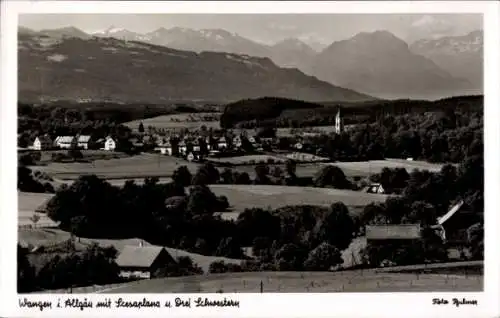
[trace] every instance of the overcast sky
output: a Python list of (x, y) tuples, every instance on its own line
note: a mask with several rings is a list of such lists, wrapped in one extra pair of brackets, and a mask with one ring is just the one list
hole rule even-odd
[(138, 15), (120, 14), (27, 14), (19, 16), (19, 25), (37, 30), (73, 26), (88, 32), (99, 31), (113, 26), (143, 33), (162, 27), (168, 28), (175, 27), (181, 27), (197, 29), (212, 28), (221, 28), (260, 42), (272, 43), (290, 37), (295, 37), (328, 44), (334, 41), (345, 39), (363, 31), (368, 32), (379, 30), (386, 30), (409, 42), (422, 38), (436, 37), (450, 35), (461, 35), (477, 29), (482, 29), (482, 15), (474, 14), (444, 14), (438, 15), (404, 14), (305, 14), (301, 15), (275, 14), (252, 14), (244, 15), (228, 14), (224, 15), (204, 14), (142, 14)]

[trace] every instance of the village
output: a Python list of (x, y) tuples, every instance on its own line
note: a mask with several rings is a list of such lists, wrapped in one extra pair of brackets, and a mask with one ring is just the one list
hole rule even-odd
[[(173, 131), (160, 133), (147, 133), (142, 129), (127, 140), (126, 145), (121, 145), (116, 136), (106, 136), (105, 138), (93, 139), (91, 135), (56, 136), (53, 140), (48, 134), (37, 136), (27, 150), (44, 151), (67, 149), (119, 151), (125, 151), (133, 149), (137, 151), (153, 151), (164, 155), (180, 157), (189, 161), (201, 161), (208, 156), (212, 157), (255, 154), (269, 152), (278, 152), (282, 150), (292, 150), (297, 154), (290, 158), (304, 162), (328, 161), (328, 158), (317, 157), (322, 154), (322, 148), (314, 145), (312, 138), (319, 136), (322, 132), (311, 132), (303, 131), (285, 136), (277, 136), (275, 130), (267, 131), (267, 135), (259, 136), (258, 130), (200, 130), (190, 131), (186, 130), (182, 132)], [(343, 120), (339, 110), (336, 117), (334, 133), (340, 134), (345, 130)], [(149, 130), (154, 131), (155, 127), (150, 125)]]

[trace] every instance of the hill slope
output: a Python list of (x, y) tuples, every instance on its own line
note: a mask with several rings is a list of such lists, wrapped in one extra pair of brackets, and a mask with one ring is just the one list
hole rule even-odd
[(36, 33), (20, 32), (18, 45), (19, 67), (19, 95), (22, 100), (39, 99), (42, 95), (48, 99), (62, 99), (77, 100), (82, 99), (101, 100), (155, 102), (170, 100), (212, 100), (227, 101), (264, 96), (273, 96), (304, 99), (313, 101), (322, 100), (332, 100), (351, 101), (372, 99), (373, 98), (348, 89), (340, 88), (306, 75), (295, 69), (284, 69), (277, 66), (269, 59), (224, 53), (206, 52), (199, 53), (175, 50), (160, 46), (136, 42), (128, 42), (111, 38), (53, 37)]
[(429, 98), (444, 97), (464, 92), (470, 85), (468, 81), (453, 77), (430, 60), (424, 57), (411, 52), (407, 44), (387, 31), (377, 31), (372, 33), (360, 33), (347, 40), (335, 42), (320, 53), (313, 63), (311, 72), (323, 80), (379, 97), (386, 98)]

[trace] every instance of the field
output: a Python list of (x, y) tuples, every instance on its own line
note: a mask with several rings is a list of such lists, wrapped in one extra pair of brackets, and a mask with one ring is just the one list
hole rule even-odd
[(255, 185), (222, 185), (209, 185), (213, 192), (218, 196), (223, 195), (227, 197), (232, 210), (236, 212), (227, 212), (222, 214), (227, 218), (236, 218), (237, 214), (245, 209), (254, 207), (265, 208), (269, 207), (273, 209), (287, 205), (321, 205), (328, 206), (335, 202), (342, 202), (354, 212), (358, 211), (371, 202), (384, 202), (387, 196), (378, 194), (363, 193), (354, 191), (333, 189), (305, 187), (279, 186)]
[(31, 169), (44, 171), (54, 178), (61, 179), (76, 179), (81, 175), (87, 175), (94, 174), (102, 178), (111, 179), (138, 179), (151, 176), (166, 177), (170, 177), (177, 168), (183, 165), (187, 166), (193, 174), (198, 167), (198, 164), (192, 163), (176, 157), (151, 154), (144, 154), (136, 156), (118, 159), (98, 160), (91, 163), (51, 163), (45, 166), (36, 166)]
[[(102, 150), (98, 150), (90, 149), (88, 150), (81, 150), (82, 156), (83, 154), (83, 159), (92, 161), (96, 160), (119, 159), (128, 157), (129, 155), (121, 152)], [(52, 161), (52, 154), (67, 154), (69, 150), (56, 150), (36, 151), (41, 154), (41, 162), (48, 162)]]
[(101, 293), (215, 293), (259, 293), (261, 281), (263, 285), (263, 293), (281, 292), (292, 293), (315, 292), (319, 293), (334, 292), (426, 292), (483, 291), (483, 275), (476, 275), (418, 274), (385, 273), (372, 270), (357, 271), (323, 272), (254, 272), (217, 274), (145, 280), (110, 287), (96, 292)]
[[(68, 240), (70, 237), (70, 233), (57, 229), (18, 229), (18, 238), (20, 243), (34, 245), (32, 246), (51, 245)], [(192, 253), (182, 250), (173, 248), (165, 247), (170, 254), (175, 258), (181, 256), (188, 256), (192, 258), (195, 263), (202, 267), (205, 272), (208, 271), (209, 265), (216, 260), (222, 260), (228, 263), (240, 263), (241, 260), (222, 257), (208, 256)], [(119, 252), (126, 245), (131, 245), (138, 246), (142, 240), (135, 238), (116, 240), (118, 239), (99, 239), (79, 238), (78, 242), (82, 244), (89, 244), (95, 242), (102, 246), (114, 246)], [(146, 242), (143, 242), (144, 246), (152, 245)]]
[(342, 169), (347, 176), (367, 176), (371, 174), (380, 173), (383, 168), (385, 167), (393, 169), (396, 168), (405, 168), (410, 174), (413, 169), (428, 170), (432, 172), (438, 172), (442, 168), (443, 164), (435, 164), (422, 161), (411, 161), (400, 159), (387, 159), (385, 160), (378, 160), (358, 162), (345, 162), (325, 163), (320, 165), (333, 165), (337, 166)]
[(18, 225), (21, 226), (34, 224), (30, 219), (36, 213), (40, 218), (36, 225), (38, 227), (54, 226), (57, 224), (54, 222), (43, 213), (37, 213), (36, 210), (46, 202), (53, 196), (52, 194), (36, 193), (32, 193), (18, 192)]
[(206, 118), (211, 117), (220, 118), (221, 113), (187, 113), (183, 114), (165, 115), (147, 119), (131, 121), (123, 124), (133, 130), (137, 131), (141, 121), (146, 131), (148, 126), (152, 126), (157, 129), (178, 130), (184, 129), (195, 130), (200, 129), (202, 126), (206, 126), (207, 128), (220, 129), (220, 120), (206, 120)]

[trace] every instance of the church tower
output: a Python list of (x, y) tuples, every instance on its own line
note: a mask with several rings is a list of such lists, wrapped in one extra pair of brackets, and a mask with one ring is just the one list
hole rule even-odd
[(344, 130), (343, 118), (341, 117), (340, 108), (340, 106), (337, 111), (337, 113), (335, 119), (335, 133), (337, 134), (341, 134)]

